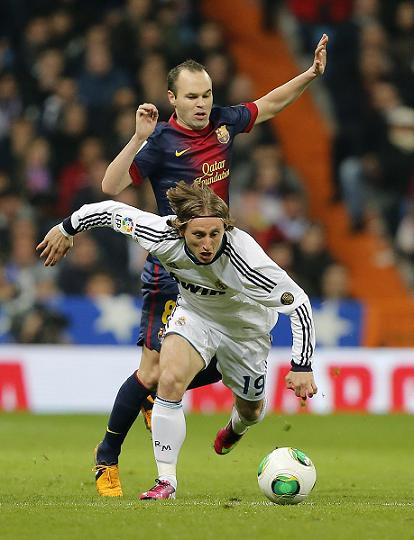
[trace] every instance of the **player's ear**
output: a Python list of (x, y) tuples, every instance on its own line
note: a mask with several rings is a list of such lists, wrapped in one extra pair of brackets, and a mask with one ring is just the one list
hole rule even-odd
[(176, 97), (174, 93), (170, 90), (168, 90), (167, 93), (168, 99), (170, 103), (174, 108), (175, 105)]

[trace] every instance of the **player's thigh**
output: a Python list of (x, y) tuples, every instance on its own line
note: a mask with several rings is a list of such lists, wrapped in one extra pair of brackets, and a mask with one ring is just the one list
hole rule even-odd
[(175, 333), (171, 333), (166, 335), (162, 345), (160, 356), (160, 374), (161, 372), (160, 384), (168, 379), (174, 381), (183, 386), (183, 392), (194, 377), (205, 365), (203, 358), (188, 340), (181, 335)]
[(236, 396), (248, 402), (253, 402), (263, 400), (265, 396), (265, 392), (267, 368), (267, 359), (271, 345), (271, 341), (269, 335), (265, 335), (247, 340), (237, 340), (224, 335), (216, 353), (218, 366), (223, 376), (223, 382)]
[[(165, 348), (169, 341), (170, 336), (180, 336), (195, 352), (197, 358), (201, 358), (202, 362), (199, 366), (199, 371), (204, 368), (209, 364), (215, 353), (222, 337), (213, 334), (205, 320), (201, 318), (187, 306), (177, 305), (167, 323), (165, 329), (165, 337), (162, 347), (162, 351), (166, 352)], [(163, 363), (163, 354), (160, 362)]]

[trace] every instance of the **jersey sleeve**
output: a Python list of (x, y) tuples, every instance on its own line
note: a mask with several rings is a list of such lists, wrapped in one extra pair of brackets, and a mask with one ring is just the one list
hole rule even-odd
[(142, 145), (135, 156), (133, 161), (129, 169), (129, 174), (132, 180), (133, 184), (140, 185), (146, 177), (151, 176), (154, 171), (162, 165), (162, 155), (158, 143), (159, 128), (157, 126), (156, 130)]
[(310, 371), (315, 345), (315, 331), (311, 307), (308, 296), (302, 288), (281, 268), (271, 259), (266, 254), (250, 235), (238, 230), (233, 242), (230, 240), (225, 248), (242, 284), (242, 291), (249, 297), (266, 306), (275, 308), (278, 312), (289, 316), (292, 334), (292, 369), (298, 371)]
[(253, 127), (257, 117), (258, 111), (256, 103), (248, 102), (250, 103), (243, 103), (240, 105), (235, 105), (232, 107), (222, 107), (221, 112), (222, 120), (227, 123), (233, 125), (235, 133), (248, 133)]
[(74, 235), (80, 232), (95, 228), (108, 227), (127, 236), (129, 236), (149, 252), (159, 255), (163, 250), (163, 242), (174, 238), (174, 232), (167, 224), (168, 217), (161, 217), (154, 214), (142, 211), (134, 207), (115, 201), (105, 201), (103, 202), (83, 205), (80, 209), (76, 211), (62, 222), (62, 225), (67, 234)]

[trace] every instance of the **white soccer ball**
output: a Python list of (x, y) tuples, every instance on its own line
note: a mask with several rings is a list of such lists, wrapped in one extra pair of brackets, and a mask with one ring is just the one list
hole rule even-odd
[(300, 503), (310, 494), (316, 482), (316, 470), (314, 465), (308, 456), (303, 452), (295, 448), (284, 447), (276, 449), (265, 457), (261, 462), (258, 469), (258, 483), (261, 490), (268, 499), (277, 504), (283, 505)]

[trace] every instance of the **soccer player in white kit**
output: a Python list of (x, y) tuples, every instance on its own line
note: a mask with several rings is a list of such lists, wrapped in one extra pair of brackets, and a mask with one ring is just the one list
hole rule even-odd
[(158, 478), (155, 486), (141, 495), (140, 499), (162, 499), (175, 498), (177, 486), (176, 467), (180, 450), (185, 439), (186, 425), (181, 401), (188, 385), (197, 373), (208, 365), (215, 354), (224, 384), (233, 391), (234, 405), (228, 425), (217, 433), (214, 447), (218, 455), (230, 452), (250, 426), (263, 419), (265, 412), (265, 391), (266, 361), (271, 344), (270, 332), (282, 312), (290, 317), (293, 340), (291, 370), (286, 377), (286, 385), (303, 399), (313, 396), (317, 391), (311, 367), (315, 338), (311, 307), (307, 295), (262, 249), (250, 235), (234, 227), (226, 203), (206, 186), (181, 182), (166, 193), (176, 216), (158, 216), (115, 201), (85, 205), (51, 230), (37, 247), (47, 266), (56, 264), (70, 248), (76, 233), (98, 227), (110, 227), (132, 238), (161, 261), (164, 267), (179, 283), (178, 303), (167, 323), (160, 358), (160, 376), (153, 414), (153, 450), (158, 469)]

